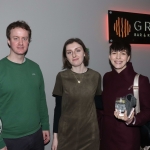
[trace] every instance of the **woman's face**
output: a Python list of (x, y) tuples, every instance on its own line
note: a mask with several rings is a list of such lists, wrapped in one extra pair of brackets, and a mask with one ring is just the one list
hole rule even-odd
[(85, 64), (83, 64), (85, 53), (82, 46), (76, 42), (74, 42), (72, 43), (67, 45), (66, 48), (66, 55), (67, 59), (73, 67), (77, 67)]
[(130, 56), (128, 56), (126, 50), (119, 51), (115, 51), (111, 50), (111, 55), (110, 53), (109, 58), (111, 62), (111, 63), (117, 72), (119, 73), (126, 68), (126, 65), (130, 58)]

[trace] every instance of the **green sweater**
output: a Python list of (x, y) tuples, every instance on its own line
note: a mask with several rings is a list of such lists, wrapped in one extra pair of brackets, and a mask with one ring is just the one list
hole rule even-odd
[(10, 61), (6, 58), (3, 58), (0, 62), (0, 118), (2, 122), (2, 132), (0, 135), (0, 149), (5, 146), (5, 144), (3, 140), (3, 138), (17, 138), (25, 136), (34, 133), (42, 126), (42, 130), (49, 130), (49, 119), (48, 112), (45, 95), (44, 87), (44, 83), (42, 73), (38, 65), (34, 62), (26, 58), (25, 62), (21, 64), (14, 63)]

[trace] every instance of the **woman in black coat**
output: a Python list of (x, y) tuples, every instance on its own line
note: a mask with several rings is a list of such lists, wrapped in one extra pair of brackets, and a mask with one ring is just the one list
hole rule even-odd
[(118, 42), (115, 42), (110, 46), (110, 50), (109, 59), (112, 66), (112, 71), (105, 74), (103, 80), (103, 91), (102, 95), (104, 108), (103, 114), (101, 134), (101, 150), (139, 150), (140, 148), (140, 133), (139, 126), (143, 125), (144, 124), (148, 121), (150, 120), (150, 87), (149, 80), (146, 76), (140, 75), (139, 80), (139, 94), (140, 106), (141, 112), (137, 114), (137, 115), (133, 112), (130, 118), (128, 118), (126, 113), (125, 112), (124, 116), (120, 116), (118, 111), (115, 111), (115, 101), (117, 97), (120, 97), (125, 96), (130, 93), (134, 94), (133, 93), (133, 88), (132, 88), (135, 75), (137, 74), (134, 70), (131, 62), (129, 62), (131, 55), (131, 46), (127, 43)]

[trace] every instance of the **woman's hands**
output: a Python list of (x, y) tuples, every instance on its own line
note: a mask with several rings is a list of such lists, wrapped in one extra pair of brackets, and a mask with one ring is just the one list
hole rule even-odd
[(54, 133), (53, 137), (52, 146), (52, 150), (57, 150), (58, 142), (58, 140), (57, 133)]
[(132, 121), (134, 117), (134, 111), (131, 111), (130, 115), (128, 117), (127, 115), (127, 111), (124, 112), (126, 113), (121, 113), (121, 114), (120, 116), (120, 112), (116, 110), (114, 112), (114, 116), (118, 119), (125, 121), (127, 124), (130, 124)]

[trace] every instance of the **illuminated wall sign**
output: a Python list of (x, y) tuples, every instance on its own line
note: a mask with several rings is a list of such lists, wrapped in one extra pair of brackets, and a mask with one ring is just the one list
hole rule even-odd
[(131, 13), (127, 12), (122, 12), (118, 11), (108, 10), (108, 14), (109, 32), (109, 43), (112, 43), (112, 41), (124, 40), (132, 44), (150, 44), (150, 15), (146, 14)]

